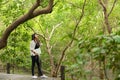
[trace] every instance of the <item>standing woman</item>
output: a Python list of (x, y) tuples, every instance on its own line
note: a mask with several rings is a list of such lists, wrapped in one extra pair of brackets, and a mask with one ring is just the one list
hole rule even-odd
[(38, 73), (41, 78), (47, 78), (47, 76), (46, 76), (42, 73), (41, 66), (41, 62), (39, 58), (39, 57), (41, 53), (40, 45), (41, 45), (38, 39), (38, 36), (35, 32), (32, 36), (32, 41), (30, 43), (30, 50), (32, 62), (32, 69), (31, 67), (32, 71), (32, 78), (36, 78), (38, 77), (34, 75), (34, 71), (35, 63), (37, 64), (38, 69)]

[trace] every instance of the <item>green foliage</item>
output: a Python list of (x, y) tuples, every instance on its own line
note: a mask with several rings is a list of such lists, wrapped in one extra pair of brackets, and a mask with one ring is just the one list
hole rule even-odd
[[(109, 69), (113, 70), (116, 74), (119, 74), (120, 62), (120, 54), (119, 56), (120, 50), (120, 30), (119, 26), (120, 22), (120, 17), (119, 13), (120, 9), (120, 1), (118, 0), (110, 16), (109, 17), (109, 21), (113, 31), (111, 35), (108, 35), (104, 34), (103, 30), (105, 26), (104, 21), (103, 13), (102, 9), (97, 0), (92, 0), (88, 1), (88, 0), (87, 1), (85, 8), (84, 16), (78, 28), (77, 27), (77, 32), (75, 38), (74, 37), (74, 42), (71, 47), (67, 50), (67, 54), (62, 64), (66, 66), (66, 70), (67, 80), (71, 80), (71, 75), (75, 77), (76, 80), (83, 79), (83, 80), (89, 78), (86, 76), (92, 74), (92, 70), (89, 70), (88, 65), (91, 61), (89, 60), (98, 61), (98, 60), (103, 61), (105, 57), (107, 59), (107, 63), (106, 67)], [(60, 23), (62, 23), (59, 27), (55, 29), (54, 33), (50, 41), (50, 43), (52, 46), (52, 54), (54, 58), (54, 62), (57, 63), (61, 55), (62, 50), (63, 50), (70, 40), (73, 39), (72, 34), (73, 34), (73, 30), (81, 14), (82, 7), (84, 0), (56, 0), (54, 1), (58, 3), (54, 6), (52, 14), (42, 15), (37, 17), (29, 21), (28, 21), (21, 25), (16, 29), (12, 32), (9, 38), (7, 47), (6, 48), (1, 50), (0, 53), (0, 60), (6, 64), (6, 63), (10, 62), (11, 64), (15, 64), (15, 66), (24, 67), (30, 69), (31, 67), (29, 48), (29, 43), (31, 39), (31, 34), (34, 33), (31, 28), (33, 28), (36, 32), (40, 34), (44, 34), (46, 38), (47, 37), (49, 36), (51, 32), (53, 27)], [(28, 11), (35, 1), (36, 0), (0, 0), (0, 36), (1, 36), (7, 27), (15, 20), (19, 17), (24, 14)], [(50, 69), (49, 56), (48, 56), (46, 48), (44, 38), (43, 40), (40, 36), (40, 39), (43, 44), (42, 48), (41, 46), (42, 52), (41, 57), (43, 64), (43, 68), (49, 71)], [(40, 9), (47, 6), (49, 0), (41, 0), (41, 6), (38, 8)], [(109, 0), (108, 9), (109, 13), (111, 6), (112, 8), (113, 0)], [(99, 63), (98, 65), (97, 63), (97, 69), (98, 67)], [(87, 70), (86, 68), (87, 65)]]
[[(88, 41), (82, 41), (81, 43), (81, 40), (79, 44), (80, 52), (83, 53), (90, 53), (95, 60), (99, 60), (104, 61), (105, 57), (107, 59), (108, 65), (107, 67), (113, 70), (114, 71), (119, 70), (120, 66), (119, 64), (120, 58), (119, 59), (120, 55), (120, 45), (119, 40), (120, 42), (120, 36), (118, 35), (113, 35), (107, 36), (103, 35), (101, 36), (102, 35), (98, 36), (92, 39), (88, 39)], [(84, 49), (86, 50), (83, 50)]]

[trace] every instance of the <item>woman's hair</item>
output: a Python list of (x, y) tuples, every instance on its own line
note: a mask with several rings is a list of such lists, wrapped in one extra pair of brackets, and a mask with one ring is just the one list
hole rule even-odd
[(36, 39), (35, 38), (36, 33), (32, 34), (32, 40)]
[[(40, 41), (37, 41), (36, 46), (35, 44), (35, 49), (39, 48), (40, 46)], [(32, 34), (32, 40), (36, 39), (35, 38), (36, 33)]]

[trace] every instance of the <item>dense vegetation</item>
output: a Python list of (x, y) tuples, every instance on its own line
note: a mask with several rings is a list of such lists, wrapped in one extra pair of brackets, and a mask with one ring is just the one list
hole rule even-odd
[[(118, 0), (64, 0), (54, 0), (54, 4), (55, 4), (53, 8), (52, 13), (48, 14), (44, 14), (36, 17), (28, 21), (27, 21), (20, 25), (15, 29), (14, 30), (9, 37), (7, 45), (5, 48), (0, 50), (0, 60), (1, 60), (3, 64), (10, 63), (18, 67), (22, 67), (29, 70), (31, 69), (31, 61), (30, 57), (29, 44), (31, 39), (31, 35), (35, 32), (39, 34), (40, 35), (40, 39), (43, 44), (41, 48), (42, 52), (41, 57), (43, 66), (42, 66), (45, 71), (50, 72), (49, 75), (55, 76), (59, 74), (59, 69), (57, 73), (57, 69), (60, 67), (54, 67), (57, 65), (62, 65), (66, 66), (66, 80), (119, 80), (120, 78), (120, 53), (119, 55), (120, 49), (120, 17), (119, 13), (120, 9), (120, 1)], [(20, 16), (26, 13), (34, 3), (36, 1), (34, 0), (0, 0), (0, 36), (2, 36), (7, 27)], [(41, 4), (39, 8), (41, 9), (47, 5), (49, 0), (42, 0)]]

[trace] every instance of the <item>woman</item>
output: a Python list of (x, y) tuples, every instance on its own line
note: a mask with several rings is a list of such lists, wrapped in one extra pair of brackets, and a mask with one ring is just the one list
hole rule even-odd
[(36, 33), (32, 35), (32, 41), (30, 43), (30, 50), (32, 62), (32, 78), (36, 78), (38, 77), (34, 75), (34, 71), (35, 63), (37, 64), (38, 69), (38, 73), (41, 78), (45, 78), (48, 76), (46, 76), (42, 73), (41, 66), (41, 60), (40, 62), (39, 57), (41, 53), (40, 47), (40, 43), (38, 39), (38, 35)]

